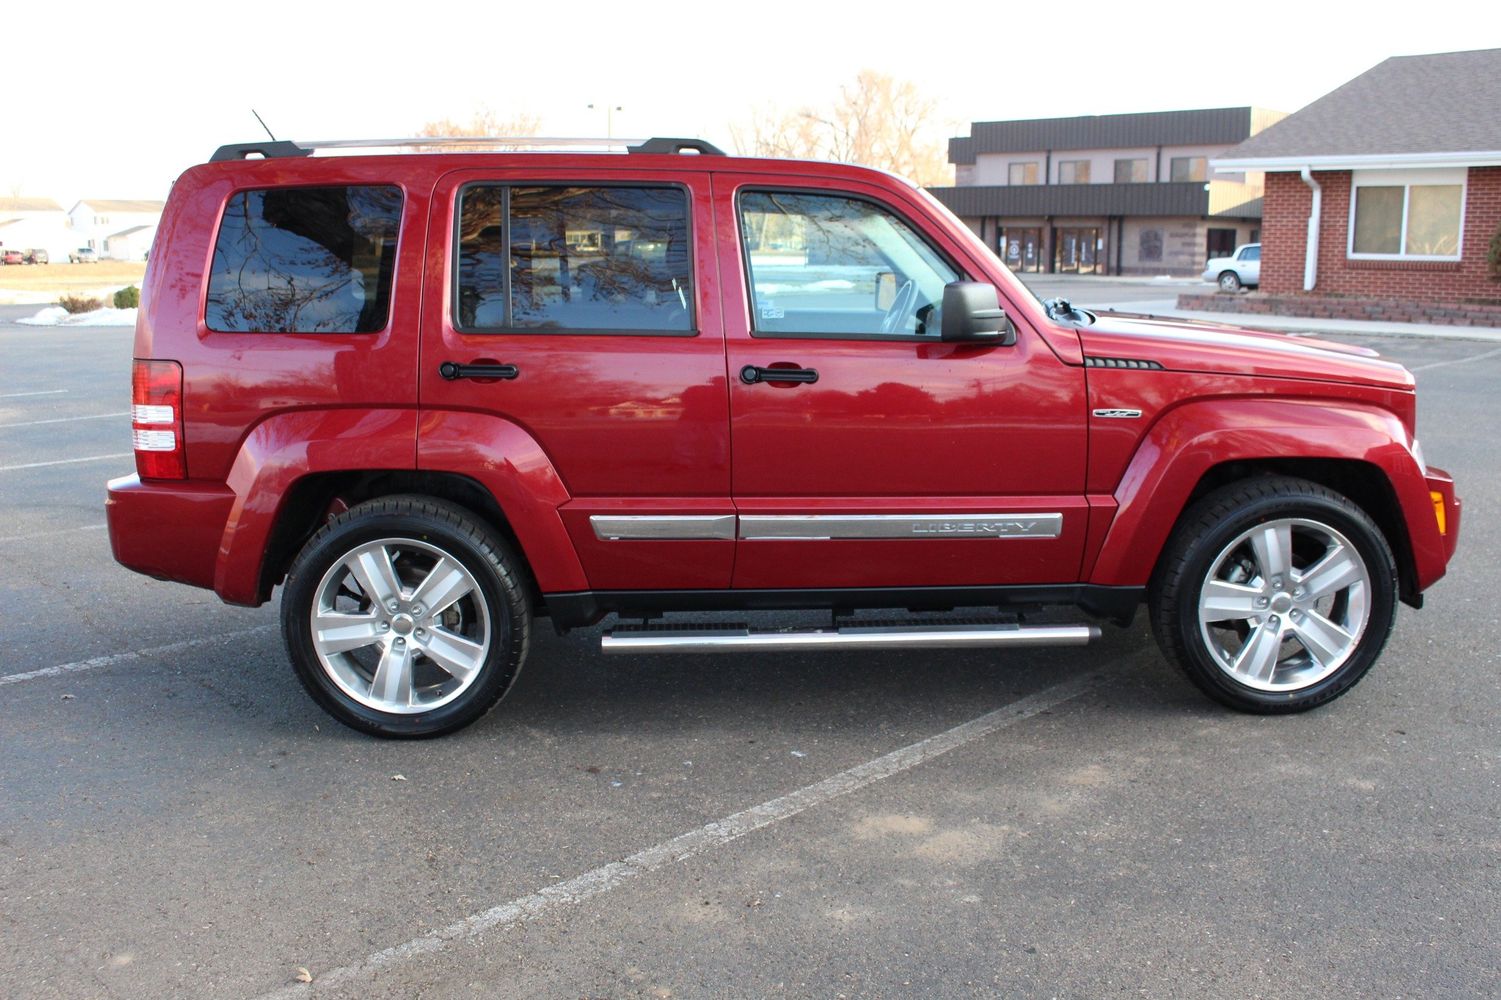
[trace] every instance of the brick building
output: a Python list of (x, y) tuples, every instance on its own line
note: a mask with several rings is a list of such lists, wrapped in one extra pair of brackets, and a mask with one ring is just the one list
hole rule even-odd
[(1260, 292), (1239, 301), (1209, 301), (1211, 307), (1287, 314), (1501, 323), (1501, 281), (1488, 257), (1494, 240), (1501, 240), (1501, 82), (1501, 49), (1486, 50), (1391, 58), (1286, 119), (1214, 159), (1215, 169), (1238, 173), (1254, 169), (1265, 172)]
[(929, 190), (960, 217), (1014, 270), (1022, 272), (1199, 275), (1208, 257), (1227, 255), (1238, 245), (1258, 239), (1262, 213), (1262, 185), (1259, 171), (1211, 176), (1208, 162), (1282, 118), (1282, 113), (1245, 107), (972, 123), (970, 135), (950, 140), (949, 158), (956, 168), (956, 185)]

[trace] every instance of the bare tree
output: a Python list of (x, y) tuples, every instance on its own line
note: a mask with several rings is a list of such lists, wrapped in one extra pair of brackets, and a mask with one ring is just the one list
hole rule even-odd
[[(539, 135), (542, 126), (540, 117), (526, 112), (518, 112), (504, 118), (493, 110), (485, 109), (474, 114), (468, 122), (458, 122), (447, 117), (426, 122), (417, 133), (417, 137), (522, 137)], [(459, 146), (448, 146), (449, 151), (461, 151), (469, 147)], [(494, 145), (478, 146), (474, 149), (494, 149)]]
[(836, 99), (827, 107), (782, 111), (768, 109), (754, 112), (745, 128), (732, 128), (732, 137), (741, 151), (753, 155), (831, 160), (862, 164), (896, 172), (925, 185), (944, 183), (951, 179), (935, 100), (922, 95), (914, 84), (869, 69), (861, 71), (852, 82), (841, 87)]

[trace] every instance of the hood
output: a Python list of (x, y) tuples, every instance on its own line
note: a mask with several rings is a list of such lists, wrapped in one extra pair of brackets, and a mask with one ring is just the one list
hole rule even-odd
[(1255, 331), (1227, 324), (1163, 319), (1125, 314), (1100, 314), (1094, 324), (1077, 329), (1085, 355), (1154, 361), (1170, 370), (1353, 383), (1391, 389), (1413, 389), (1413, 376), (1401, 365), (1381, 360), (1373, 350), (1293, 334)]

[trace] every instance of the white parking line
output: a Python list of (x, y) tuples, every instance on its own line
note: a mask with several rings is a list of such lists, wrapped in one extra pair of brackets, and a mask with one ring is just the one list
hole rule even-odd
[(1409, 369), (1412, 373), (1448, 366), (1468, 363), (1493, 357), (1501, 354), (1501, 347), (1483, 353), (1464, 358), (1429, 363)]
[(273, 623), (235, 631), (222, 633), (209, 637), (193, 639), (135, 651), (107, 655), (39, 669), (27, 672), (0, 676), (0, 687), (34, 680), (93, 670), (141, 659), (219, 643), (269, 631), (277, 627)]
[(105, 530), (109, 525), (101, 523), (27, 534), (0, 537), (0, 543), (24, 541), (78, 532)]
[(64, 394), (70, 391), (66, 389), (54, 389), (56, 390), (33, 391), (13, 393), (0, 394), (0, 399), (28, 397), (45, 395)]
[(1086, 692), (1103, 672), (1097, 670), (1026, 697), (953, 728), (797, 790), (736, 813), (624, 858), (527, 895), (476, 913), (411, 941), (374, 953), (358, 963), (318, 974), (312, 984), (296, 984), (265, 995), (259, 1000), (292, 1000), (310, 996), (320, 989), (337, 988), (413, 958), (439, 951), (488, 931), (508, 927), (560, 907), (572, 905), (610, 891), (633, 879), (697, 856), (766, 827), (910, 769), (957, 748), (1043, 712)]
[(67, 422), (123, 417), (131, 415), (130, 411), (122, 411), (122, 412), (48, 419), (27, 421), (5, 424), (0, 424), (0, 429), (62, 423)]
[(0, 466), (0, 472), (14, 471), (51, 466), (93, 462), (114, 459), (133, 457), (134, 452), (126, 452), (75, 458), (4, 466)]

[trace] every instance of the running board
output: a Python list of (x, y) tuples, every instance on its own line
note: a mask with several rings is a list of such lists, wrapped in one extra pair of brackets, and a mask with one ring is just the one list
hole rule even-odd
[(617, 654), (652, 653), (777, 652), (813, 650), (878, 650), (1064, 646), (1086, 644), (1101, 637), (1101, 628), (1095, 625), (943, 624), (919, 626), (873, 623), (819, 628), (752, 629), (743, 625), (687, 629), (674, 626), (628, 626), (611, 630), (601, 637), (601, 652)]

